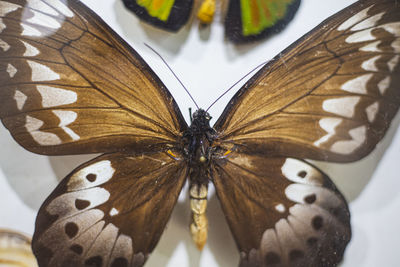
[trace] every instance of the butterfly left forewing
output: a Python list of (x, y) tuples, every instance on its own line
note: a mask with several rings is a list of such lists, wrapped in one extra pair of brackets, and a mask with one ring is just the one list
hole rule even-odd
[(345, 248), (351, 237), (349, 211), (346, 201), (327, 176), (315, 167), (304, 161), (292, 158), (259, 156), (233, 152), (216, 160), (211, 169), (211, 175), (217, 194), (241, 255), (240, 267), (285, 266), (335, 266), (342, 259)]
[(0, 117), (18, 143), (31, 151), (43, 154), (71, 154), (119, 151), (129, 149), (143, 150), (151, 146), (163, 145), (174, 142), (186, 125), (172, 97), (162, 83), (137, 53), (131, 48), (95, 14), (79, 1), (37, 1), (31, 0), (23, 1), (1, 0), (0, 5), (0, 70)]
[(335, 161), (352, 161), (357, 160), (368, 154), (382, 138), (399, 107), (400, 101), (399, 85), (400, 81), (400, 8), (394, 0), (370, 1), (358, 2), (328, 19), (283, 52), (254, 76), (234, 97), (214, 127), (221, 132), (221, 138), (228, 148), (234, 144), (244, 150), (277, 155)]
[(174, 152), (175, 158), (164, 152), (142, 154), (126, 154), (120, 153), (106, 154), (80, 166), (64, 179), (43, 204), (39, 212), (36, 222), (36, 228), (33, 240), (33, 250), (41, 266), (109, 266), (116, 267), (131, 266), (138, 267), (143, 265), (149, 254), (153, 250), (159, 239), (169, 218), (185, 180), (187, 169), (178, 152)]

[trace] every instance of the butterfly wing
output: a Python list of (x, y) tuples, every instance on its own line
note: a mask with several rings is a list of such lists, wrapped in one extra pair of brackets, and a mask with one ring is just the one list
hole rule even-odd
[(220, 134), (220, 142), (230, 150), (234, 148), (252, 153), (264, 153), (274, 156), (284, 156), (341, 162), (356, 161), (371, 152), (384, 135), (399, 107), (400, 101), (400, 7), (396, 1), (392, 0), (371, 1), (365, 0), (356, 3), (328, 19), (283, 52), (258, 72), (232, 99), (214, 127)]
[(30, 0), (26, 1), (4, 0), (0, 2), (0, 117), (17, 142), (29, 150), (38, 153), (51, 155), (137, 150), (147, 150), (151, 147), (168, 144), (174, 144), (180, 134), (187, 126), (174, 100), (162, 83), (138, 54), (109, 28), (99, 17), (78, 1), (60, 1)]
[[(108, 266), (117, 267), (130, 266), (137, 267), (142, 266), (158, 241), (169, 218), (185, 180), (187, 173), (186, 162), (177, 158), (173, 158), (164, 152), (143, 154), (128, 154), (118, 153), (106, 154), (80, 166), (64, 179), (43, 204), (38, 214), (33, 242), (33, 250), (38, 260), (40, 266), (62, 267), (67, 266)], [(178, 152), (173, 152), (178, 157)]]
[(345, 248), (351, 237), (349, 210), (345, 201), (328, 177), (315, 167), (301, 160), (291, 158), (259, 156), (233, 152), (224, 158), (215, 161), (211, 169), (211, 173), (218, 197), (239, 249), (241, 257), (240, 267), (283, 266), (335, 266), (341, 260)]
[(225, 20), (226, 36), (232, 41), (237, 43), (253, 41), (261, 39), (272, 33), (282, 30), (293, 18), (300, 4), (300, 0), (237, 0), (230, 0), (227, 15)]
[(141, 19), (153, 25), (166, 30), (174, 32), (178, 31), (182, 26), (186, 24), (189, 18), (192, 8), (193, 4), (193, 0), (123, 0), (126, 7), (132, 11)]

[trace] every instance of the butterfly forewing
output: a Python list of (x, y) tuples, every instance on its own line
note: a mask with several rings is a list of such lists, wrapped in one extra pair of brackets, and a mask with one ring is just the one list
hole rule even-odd
[(304, 158), (322, 159), (332, 161), (350, 161), (359, 159), (369, 153), (383, 136), (399, 106), (400, 100), (400, 93), (398, 85), (400, 81), (400, 8), (396, 1), (360, 1), (325, 21), (286, 50), (256, 74), (234, 97), (214, 127), (222, 133), (220, 138), (230, 147), (232, 143), (247, 151)]
[(306, 162), (291, 158), (284, 158), (248, 155), (240, 153), (232, 153), (225, 158), (216, 161), (212, 168), (212, 176), (217, 194), (241, 254), (241, 267), (268, 266), (335, 266), (341, 259), (345, 248), (351, 237), (349, 212), (346, 202), (327, 176), (319, 170)]
[[(131, 266), (142, 266), (150, 253), (155, 246), (169, 218), (185, 180), (187, 172), (186, 164), (180, 159), (171, 157), (165, 152), (135, 155), (117, 153), (103, 155), (79, 167), (66, 177), (48, 198), (42, 206), (37, 217), (35, 234), (33, 240), (33, 249), (38, 259), (40, 266), (110, 266), (116, 267)], [(178, 156), (177, 152), (173, 154)]]
[(1, 65), (0, 116), (4, 124), (20, 144), (32, 151), (44, 154), (70, 154), (112, 151), (131, 149), (141, 150), (149, 146), (176, 142), (176, 137), (187, 127), (172, 97), (160, 81), (136, 52), (127, 45), (96, 15), (77, 1), (0, 1), (0, 51)]

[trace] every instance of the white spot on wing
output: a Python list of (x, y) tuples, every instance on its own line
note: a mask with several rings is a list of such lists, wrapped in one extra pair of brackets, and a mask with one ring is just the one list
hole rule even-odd
[(33, 24), (39, 25), (50, 28), (55, 29), (57, 29), (61, 27), (61, 25), (58, 21), (51, 17), (42, 13), (37, 12), (32, 10), (31, 12), (33, 12), (33, 16), (25, 21), (29, 22)]
[(60, 79), (60, 75), (55, 72), (49, 68), (49, 67), (34, 61), (27, 60), (27, 62), (31, 68), (32, 70), (32, 81), (49, 81), (56, 80)]
[(12, 78), (16, 75), (17, 71), (17, 70), (13, 65), (9, 63), (7, 66), (6, 72), (7, 71), (10, 77), (11, 78)]
[(77, 117), (77, 113), (73, 111), (55, 110), (53, 110), (53, 112), (60, 120), (60, 122), (58, 126), (62, 128), (71, 138), (75, 141), (80, 139), (80, 136), (75, 133), (74, 131), (67, 127), (67, 126), (75, 121)]
[(109, 216), (114, 216), (118, 214), (119, 212), (116, 208), (112, 208), (109, 213), (111, 215)]
[(381, 94), (382, 95), (384, 95), (387, 89), (389, 88), (391, 80), (390, 76), (388, 76), (382, 80), (378, 83), (378, 87)]
[(367, 129), (365, 125), (358, 127), (350, 130), (349, 133), (353, 140), (338, 141), (332, 145), (331, 150), (333, 152), (341, 154), (350, 154), (353, 152), (363, 144), (366, 139), (366, 133)]
[(38, 130), (43, 126), (44, 122), (38, 119), (34, 118), (30, 116), (26, 116), (26, 122), (25, 127), (35, 141), (39, 144), (44, 146), (53, 145), (58, 145), (62, 143), (61, 139), (56, 135), (52, 133), (44, 132)]
[(54, 87), (41, 85), (37, 85), (37, 89), (41, 95), (42, 99), (42, 106), (45, 107), (53, 107), (75, 103), (77, 100), (77, 95), (74, 91), (62, 89)]
[(358, 103), (360, 101), (360, 97), (356, 96), (351, 96), (353, 97), (344, 97), (340, 98), (330, 99), (324, 101), (322, 106), (325, 111), (336, 114), (346, 117), (351, 118), (354, 116), (355, 111), (355, 107)]
[(28, 57), (32, 57), (38, 55), (40, 53), (38, 49), (30, 44), (22, 40), (21, 41), (24, 45), (26, 49), (23, 55), (23, 56)]
[(375, 41), (377, 42), (373, 42), (368, 44), (364, 46), (359, 49), (360, 51), (369, 52), (383, 52), (378, 48), (378, 44), (379, 45), (381, 41)]
[(14, 11), (22, 7), (19, 5), (3, 1), (1, 1), (0, 4), (0, 17), (4, 17), (5, 16), (9, 13)]
[(375, 15), (359, 23), (353, 27), (352, 26), (351, 31), (357, 31), (369, 28), (374, 27), (380, 19), (381, 19), (385, 12), (381, 12), (381, 13)]
[(391, 72), (393, 72), (397, 65), (398, 65), (400, 58), (400, 56), (398, 55), (394, 56), (388, 63), (388, 67)]
[(47, 0), (47, 1), (50, 5), (56, 9), (62, 14), (68, 17), (73, 17), (74, 15), (74, 14), (65, 4), (58, 0)]
[(374, 29), (368, 29), (363, 31), (354, 33), (347, 37), (345, 41), (348, 43), (356, 43), (360, 42), (371, 41), (376, 39), (372, 34), (372, 30)]
[(31, 26), (24, 23), (21, 23), (21, 25), (23, 28), (23, 33), (22, 31), (21, 35), (26, 36), (37, 36), (37, 37), (42, 35), (42, 33), (37, 29)]
[(382, 57), (379, 55), (374, 57), (373, 57), (363, 62), (361, 66), (364, 70), (369, 71), (373, 71), (377, 72), (378, 70), (377, 66), (376, 65), (376, 61), (380, 59)]
[(392, 22), (394, 23), (389, 23), (381, 25), (378, 27), (376, 28), (382, 28), (388, 32), (392, 34), (396, 37), (399, 37), (400, 35), (400, 22)]
[(275, 206), (275, 210), (281, 213), (284, 213), (286, 210), (285, 206), (281, 203)]
[(18, 109), (21, 110), (23, 109), (23, 105), (24, 106), (27, 99), (27, 96), (20, 91), (18, 90), (17, 89), (14, 95), (14, 98), (16, 102), (17, 106)]
[(0, 34), (6, 27), (6, 26), (3, 22), (2, 18), (0, 18)]
[(373, 75), (374, 74), (371, 73), (360, 76), (348, 81), (341, 86), (341, 88), (342, 90), (354, 93), (363, 94), (367, 94), (367, 85), (368, 81), (372, 78)]
[(0, 48), (3, 49), (4, 52), (8, 51), (10, 47), (10, 45), (1, 39), (0, 40)]
[[(73, 174), (70, 179), (67, 185), (68, 187), (68, 191), (72, 191), (90, 188), (96, 187), (107, 182), (112, 178), (115, 171), (111, 164), (110, 160), (104, 160), (97, 162), (86, 167)], [(96, 176), (95, 181), (91, 182), (86, 179), (88, 174), (92, 174)]]
[(375, 119), (379, 108), (379, 104), (378, 102), (374, 102), (374, 103), (367, 107), (366, 110), (367, 117), (369, 121), (370, 122), (372, 123)]
[(314, 145), (319, 147), (322, 143), (324, 143), (330, 139), (331, 137), (335, 135), (336, 131), (335, 129), (343, 120), (339, 118), (322, 118), (324, 119), (320, 119), (319, 123), (321, 128), (325, 130), (327, 133), (326, 135), (322, 137), (318, 140), (314, 142)]
[(369, 10), (373, 5), (370, 6), (366, 8), (354, 15), (344, 22), (338, 27), (338, 30), (341, 31), (349, 29), (350, 27), (363, 20), (366, 18), (367, 18), (368, 14), (367, 14)]
[[(291, 158), (287, 158), (284, 164), (282, 165), (281, 170), (283, 175), (289, 180), (295, 183), (305, 184), (312, 185), (322, 185), (322, 182), (320, 173), (312, 167), (306, 163), (302, 161), (295, 159)], [(299, 176), (300, 172), (305, 172), (305, 176), (303, 177)]]
[(59, 14), (52, 8), (48, 6), (48, 5), (41, 1), (37, 0), (30, 0), (32, 1), (28, 1), (28, 4), (27, 2), (26, 7), (29, 7), (40, 11), (54, 16), (58, 16)]

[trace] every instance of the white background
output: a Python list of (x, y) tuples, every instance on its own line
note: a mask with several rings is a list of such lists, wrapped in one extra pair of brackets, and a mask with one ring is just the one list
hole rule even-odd
[[(144, 46), (144, 42), (151, 45), (165, 58), (190, 91), (200, 107), (205, 108), (237, 80), (260, 63), (271, 59), (287, 46), (317, 25), (326, 18), (354, 1), (342, 0), (304, 0), (295, 18), (285, 31), (260, 43), (243, 46), (234, 46), (224, 40), (222, 19), (218, 16), (210, 28), (201, 30), (196, 21), (190, 23), (177, 34), (171, 34), (151, 27), (138, 21), (136, 17), (124, 8), (121, 0), (85, 0), (84, 2), (97, 12), (103, 19), (138, 51), (160, 77), (174, 96), (186, 119), (188, 119), (188, 107), (194, 106), (178, 83), (156, 55)], [(356, 266), (373, 267), (379, 266), (392, 267), (398, 266), (400, 211), (399, 179), (396, 169), (400, 161), (400, 135), (397, 130), (400, 119), (398, 115), (387, 135), (374, 152), (359, 162), (348, 164), (316, 163), (332, 178), (349, 202), (352, 215), (353, 238), (346, 251), (342, 267), (352, 267)], [(23, 149), (15, 143), (4, 127), (0, 125), (0, 227), (12, 228), (29, 234), (33, 233), (35, 215), (42, 202), (61, 179), (77, 166), (93, 156), (76, 156), (50, 157), (35, 155)], [(215, 195), (210, 197), (208, 215), (210, 223), (209, 240), (203, 252), (199, 253), (191, 241), (188, 229), (189, 219), (189, 207), (187, 199), (187, 191), (184, 191), (168, 225), (158, 245), (149, 260), (147, 266), (211, 267), (218, 266), (228, 267), (237, 266), (239, 256)], [(214, 123), (233, 94), (239, 86), (210, 110)]]

